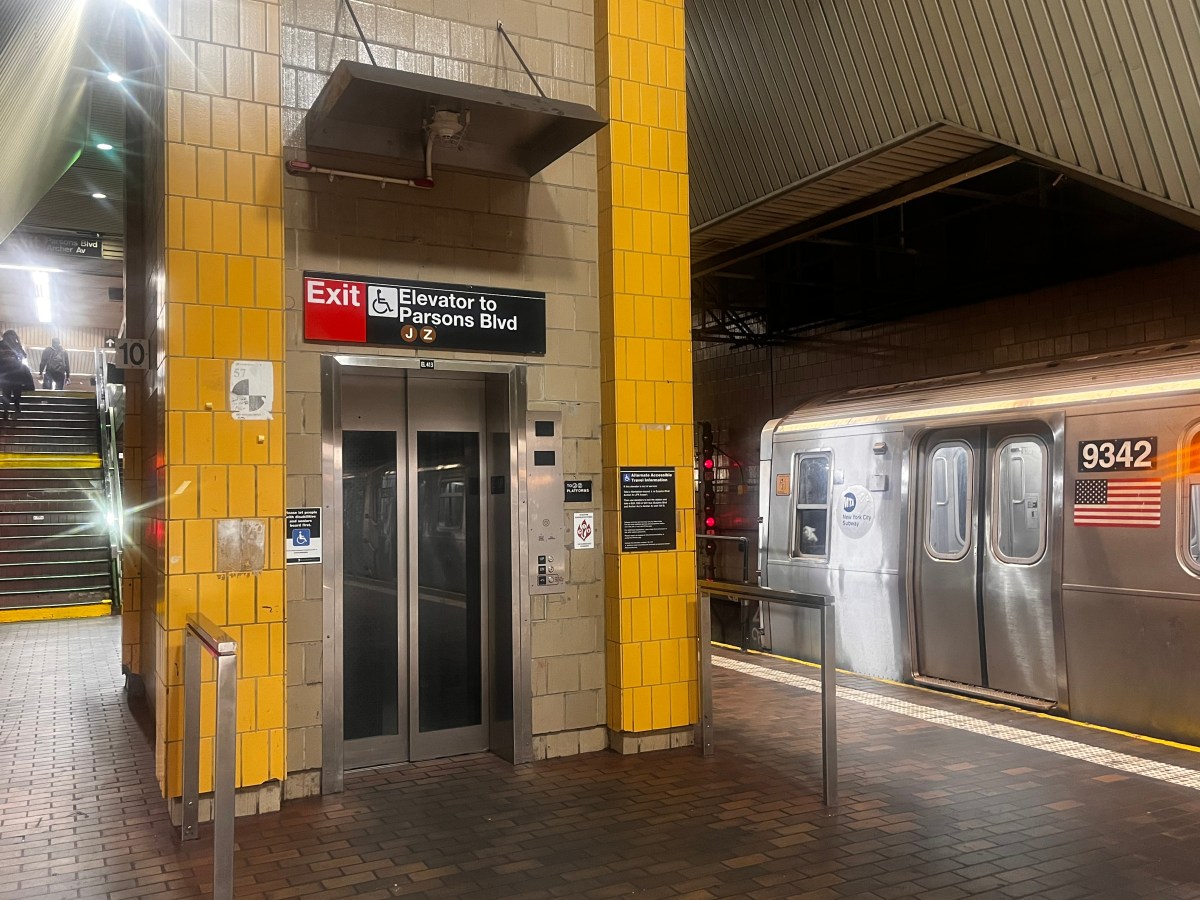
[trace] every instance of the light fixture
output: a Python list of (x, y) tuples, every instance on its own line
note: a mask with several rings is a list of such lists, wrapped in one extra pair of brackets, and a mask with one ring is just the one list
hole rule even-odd
[(113, 145), (109, 143), (105, 142), (100, 142), (96, 144), (96, 148), (102, 151), (109, 151), (114, 149)]
[(49, 323), (52, 318), (50, 290), (50, 274), (44, 270), (36, 270), (31, 272), (31, 276), (35, 290), (35, 303), (37, 316), (39, 323)]
[(123, 81), (123, 77), (118, 73), (114, 71), (109, 71), (106, 76), (109, 81), (115, 83), (119, 83)]
[(49, 268), (42, 266), (15, 264), (4, 264), (0, 263), (0, 270), (10, 270), (34, 272), (57, 273), (64, 271), (58, 268)]
[(95, 192), (90, 195), (94, 199), (100, 200), (107, 199), (107, 194), (100, 192)]

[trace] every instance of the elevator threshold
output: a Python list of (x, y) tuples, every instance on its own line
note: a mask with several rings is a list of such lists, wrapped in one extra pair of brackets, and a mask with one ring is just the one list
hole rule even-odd
[(1057, 708), (1057, 702), (998, 690), (976, 685), (971, 685), (925, 675), (913, 674), (912, 679), (914, 684), (973, 697), (1012, 706), (1043, 712), (1054, 712)]

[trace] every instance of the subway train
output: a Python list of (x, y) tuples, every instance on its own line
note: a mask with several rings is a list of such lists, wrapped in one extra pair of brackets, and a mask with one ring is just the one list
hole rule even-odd
[[(861, 389), (811, 402), (765, 425), (761, 437), (759, 552), (760, 583), (768, 588), (834, 595), (839, 665), (852, 671), (1005, 702), (1087, 722), (1200, 745), (1200, 357), (1195, 346), (1181, 344), (1151, 352), (1116, 354), (991, 375)], [(776, 653), (815, 660), (819, 651), (819, 631), (807, 611), (767, 604), (756, 623), (756, 641)]]

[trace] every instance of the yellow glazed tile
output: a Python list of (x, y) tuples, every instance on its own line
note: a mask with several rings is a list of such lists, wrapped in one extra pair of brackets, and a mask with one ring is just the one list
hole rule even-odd
[(183, 246), (188, 249), (205, 251), (212, 250), (212, 233), (213, 229), (212, 208), (212, 202), (198, 199), (185, 198), (183, 210)]

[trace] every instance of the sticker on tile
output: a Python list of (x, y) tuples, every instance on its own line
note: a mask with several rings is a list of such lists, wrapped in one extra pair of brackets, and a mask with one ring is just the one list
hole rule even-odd
[(239, 360), (231, 363), (229, 406), (234, 419), (243, 420), (272, 420), (273, 392), (273, 364), (266, 361), (249, 361)]

